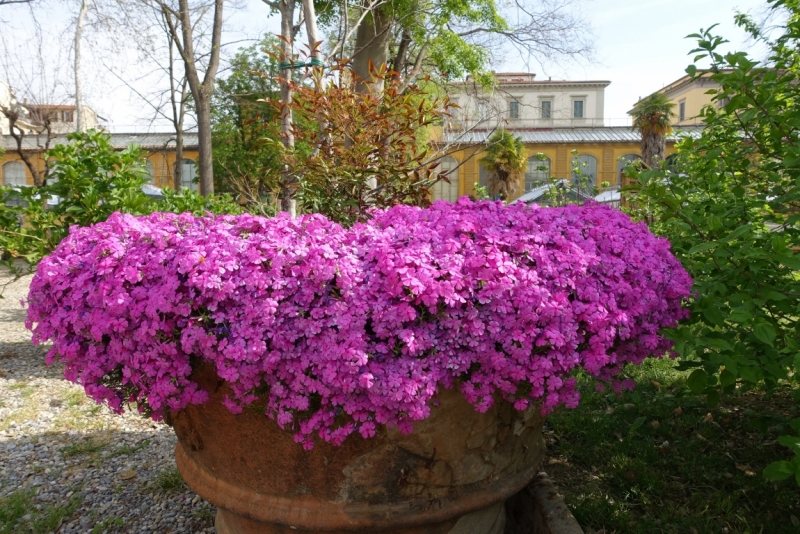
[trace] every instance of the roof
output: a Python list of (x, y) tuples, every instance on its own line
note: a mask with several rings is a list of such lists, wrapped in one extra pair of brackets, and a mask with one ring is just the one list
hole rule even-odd
[[(652, 94), (661, 93), (668, 95), (693, 83), (697, 82), (702, 85), (707, 84), (717, 84), (707, 76), (713, 73), (708, 69), (703, 69), (698, 71), (698, 75), (694, 77), (688, 74), (687, 74), (646, 96), (651, 96)], [(733, 72), (733, 69), (720, 69), (720, 72), (727, 73)], [(638, 100), (641, 101), (642, 97)]]
[(24, 103), (24, 106), (29, 109), (33, 110), (54, 109), (73, 110), (77, 109), (75, 105), (69, 105), (47, 104), (36, 104)]
[[(548, 128), (525, 130), (524, 131), (509, 129), (510, 132), (519, 137), (527, 144), (562, 143), (610, 143), (621, 142), (640, 143), (642, 134), (628, 127), (571, 128), (565, 128)], [(467, 133), (451, 132), (445, 132), (442, 143), (466, 145), (485, 144), (493, 131), (472, 131)], [(667, 137), (667, 142), (674, 142), (680, 137), (687, 136), (698, 137), (703, 126), (688, 126), (675, 129), (672, 134)]]
[[(549, 199), (543, 198), (554, 189), (559, 189), (562, 195), (566, 194), (566, 196), (572, 200), (585, 201), (591, 199), (597, 202), (604, 203), (617, 203), (621, 200), (621, 196), (618, 185), (608, 189), (593, 197), (575, 188), (564, 179), (562, 178), (549, 183), (545, 183), (536, 187), (509, 203), (538, 203), (545, 204), (549, 203)], [(544, 202), (537, 202), (542, 198)]]
[[(136, 144), (147, 150), (175, 149), (175, 135), (166, 133), (154, 133), (150, 134), (136, 133), (111, 133), (111, 144), (118, 149), (123, 149), (132, 144)], [(23, 139), (23, 150), (42, 151), (46, 140), (45, 136), (26, 135)], [(183, 133), (183, 149), (197, 149), (199, 145), (198, 133)], [(6, 151), (15, 151), (17, 147), (15, 139), (9, 135), (2, 135), (2, 148)], [(65, 133), (54, 136), (50, 143), (50, 147), (60, 144), (68, 143)]]
[[(568, 86), (572, 87), (577, 86), (598, 86), (605, 87), (611, 84), (611, 81), (607, 80), (522, 80), (501, 80), (498, 80), (498, 87), (517, 86)], [(474, 82), (470, 80), (464, 82), (451, 82), (450, 85), (455, 87), (472, 85)]]

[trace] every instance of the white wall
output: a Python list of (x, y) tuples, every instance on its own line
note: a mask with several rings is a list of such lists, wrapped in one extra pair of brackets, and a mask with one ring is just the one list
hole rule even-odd
[[(463, 108), (456, 113), (461, 127), (493, 128), (499, 125), (509, 129), (520, 128), (596, 126), (603, 126), (605, 86), (607, 82), (586, 83), (550, 82), (541, 82), (534, 84), (502, 84), (490, 95), (480, 92), (472, 91), (466, 86), (455, 86), (451, 98)], [(584, 101), (584, 117), (580, 119), (573, 118), (573, 102), (576, 98)], [(551, 116), (550, 120), (541, 118), (541, 103), (544, 99), (551, 102)], [(509, 115), (510, 101), (520, 102), (518, 119), (512, 119)]]

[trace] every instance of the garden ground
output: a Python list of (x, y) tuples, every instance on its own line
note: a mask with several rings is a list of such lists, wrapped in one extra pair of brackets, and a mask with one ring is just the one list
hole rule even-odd
[(581, 406), (575, 410), (561, 410), (548, 418), (548, 460), (545, 469), (565, 495), (567, 504), (587, 533), (742, 534), (800, 533), (800, 490), (793, 478), (779, 483), (768, 482), (760, 474), (766, 465), (779, 459), (791, 459), (791, 451), (776, 442), (777, 436), (786, 431), (788, 421), (800, 415), (789, 394), (782, 391), (768, 397), (764, 392), (754, 391), (727, 396), (715, 407), (709, 407), (704, 398), (690, 393), (685, 382), (689, 372), (676, 371), (672, 360), (647, 360), (640, 368), (630, 367), (627, 374), (637, 382), (636, 389), (620, 397), (585, 385)]
[[(140, 533), (184, 533), (213, 532), (213, 508), (187, 489), (176, 469), (173, 454), (176, 438), (168, 426), (145, 419), (134, 413), (117, 416), (87, 398), (82, 388), (63, 379), (61, 364), (48, 367), (43, 363), (46, 349), (32, 346), (29, 333), (23, 325), (25, 314), (18, 301), (27, 294), (28, 277), (4, 289), (4, 299), (0, 300), (0, 534), (42, 534), (56, 532), (61, 534)], [(7, 279), (4, 273), (0, 273), (0, 285)]]
[[(673, 534), (727, 533), (800, 533), (800, 491), (792, 480), (772, 484), (761, 477), (761, 471), (769, 462), (791, 455), (775, 441), (788, 420), (799, 415), (788, 394), (741, 393), (727, 398), (711, 409), (702, 398), (687, 393), (686, 374), (675, 370), (672, 360), (651, 360), (629, 371), (638, 388), (618, 398), (612, 393), (598, 393), (587, 383), (581, 406), (575, 410), (560, 410), (547, 419), (548, 460), (545, 469), (566, 496), (567, 503), (588, 534), (656, 533)], [(32, 346), (23, 324), (24, 312), (17, 304), (27, 291), (28, 278), (8, 287), (0, 304), (0, 534), (23, 532), (51, 532), (60, 524), (60, 533), (143, 532), (212, 532), (213, 509), (186, 488), (175, 469), (172, 455), (175, 439), (170, 428), (133, 415), (114, 416), (85, 397), (81, 388), (62, 380), (60, 366), (45, 367), (43, 350)]]

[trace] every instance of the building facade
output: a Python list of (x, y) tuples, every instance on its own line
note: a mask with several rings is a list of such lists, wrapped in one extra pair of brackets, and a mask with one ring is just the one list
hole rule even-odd
[[(23, 104), (29, 112), (29, 119), (31, 123), (36, 125), (41, 129), (47, 120), (49, 123), (51, 132), (55, 134), (65, 134), (77, 131), (77, 108), (73, 105), (39, 105)], [(83, 130), (99, 129), (98, 116), (94, 110), (87, 106), (83, 106)]]
[[(144, 151), (146, 158), (146, 166), (152, 185), (161, 188), (173, 188), (176, 157), (174, 134), (130, 134), (116, 133), (110, 135), (112, 144), (117, 150), (122, 150), (133, 144), (139, 145)], [(17, 152), (16, 141), (9, 135), (2, 135), (2, 147), (5, 151), (0, 158), (3, 185), (21, 186), (26, 185), (33, 185), (33, 177)], [(185, 133), (182, 163), (182, 186), (197, 190), (197, 163), (199, 145), (197, 133)], [(23, 139), (23, 149), (32, 159), (38, 171), (44, 169), (45, 161), (45, 153), (43, 140), (34, 135), (26, 135)], [(67, 143), (66, 135), (59, 135), (51, 139), (50, 146)]]
[(465, 82), (451, 84), (451, 99), (458, 107), (448, 126), (450, 130), (470, 131), (477, 128), (490, 130), (501, 127), (511, 130), (562, 127), (595, 127), (604, 125), (604, 103), (605, 89), (610, 81), (596, 81), (536, 80), (533, 73), (495, 73), (497, 84), (491, 93), (486, 92), (469, 78)]
[[(577, 187), (588, 182), (600, 190), (620, 187), (621, 172), (628, 161), (640, 159), (640, 134), (629, 127), (609, 127), (604, 125), (604, 92), (610, 81), (573, 81), (555, 80), (537, 81), (532, 73), (496, 73), (497, 87), (490, 95), (469, 82), (453, 84), (451, 98), (459, 107), (440, 132), (432, 137), (445, 156), (441, 158), (440, 172), (446, 172), (450, 183), (439, 181), (433, 187), (433, 198), (454, 201), (461, 196), (474, 194), (476, 184), (487, 186), (490, 174), (481, 163), (490, 135), (499, 129), (505, 129), (522, 139), (528, 156), (528, 169), (520, 178), (519, 196), (552, 179), (564, 179)], [(679, 136), (693, 134), (699, 128), (689, 126), (677, 129), (667, 138), (667, 154), (674, 152), (674, 145)]]
[(704, 123), (700, 113), (703, 108), (711, 104), (714, 93), (708, 92), (719, 89), (719, 84), (705, 75), (693, 78), (687, 74), (656, 92), (665, 94), (674, 105), (673, 110), (675, 114), (673, 124), (679, 127), (700, 126)]

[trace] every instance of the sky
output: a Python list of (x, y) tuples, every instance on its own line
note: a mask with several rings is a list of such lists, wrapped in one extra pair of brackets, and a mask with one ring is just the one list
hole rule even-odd
[[(750, 12), (758, 16), (764, 12), (763, 0), (582, 0), (582, 11), (590, 26), (586, 29), (594, 35), (595, 57), (561, 61), (555, 64), (531, 67), (539, 79), (607, 80), (612, 83), (606, 88), (605, 113), (606, 125), (629, 125), (627, 113), (639, 98), (647, 95), (681, 77), (692, 58), (688, 54), (696, 43), (685, 36), (718, 23), (716, 32), (729, 40), (728, 50), (748, 49), (752, 46), (743, 32), (734, 25), (733, 18), (736, 11)], [(101, 48), (90, 43), (85, 45), (84, 88), (86, 103), (106, 119), (112, 131), (131, 131), (165, 130), (165, 126), (153, 127), (152, 122), (153, 112), (137, 93), (147, 96), (157, 82), (153, 75), (145, 71), (130, 49), (118, 48), (111, 57), (95, 53)], [(225, 53), (229, 56), (239, 47), (251, 44), (265, 33), (278, 31), (278, 20), (261, 0), (239, 0), (240, 8), (226, 12)], [(75, 12), (75, 0), (50, 0), (48, 15), (40, 22), (46, 38), (45, 48), (54, 61), (69, 61), (69, 50), (65, 50), (65, 40), (69, 45), (69, 28)], [(5, 6), (0, 13), (0, 31), (20, 42), (16, 37), (32, 31), (25, 7)], [(497, 71), (525, 70), (526, 58), (516, 57), (510, 49), (505, 64), (494, 66)], [(135, 81), (132, 88), (120, 83), (120, 77)], [(62, 98), (68, 98), (71, 86), (61, 87)], [(50, 72), (70, 73), (62, 68), (50, 67)], [(5, 69), (0, 78), (15, 77)]]
[[(735, 26), (733, 19), (736, 11), (751, 12), (757, 17), (764, 11), (765, 2), (754, 0), (590, 0), (584, 5), (585, 14), (593, 25), (597, 60), (581, 64), (574, 62), (560, 66), (566, 79), (608, 80), (612, 83), (606, 88), (605, 113), (606, 125), (628, 124), (627, 113), (640, 97), (646, 96), (683, 76), (693, 57), (687, 53), (695, 47), (696, 40), (684, 37), (719, 23), (714, 32), (730, 41), (727, 50), (743, 50), (752, 46), (744, 32)], [(554, 72), (552, 76), (561, 78), (562, 72)]]

